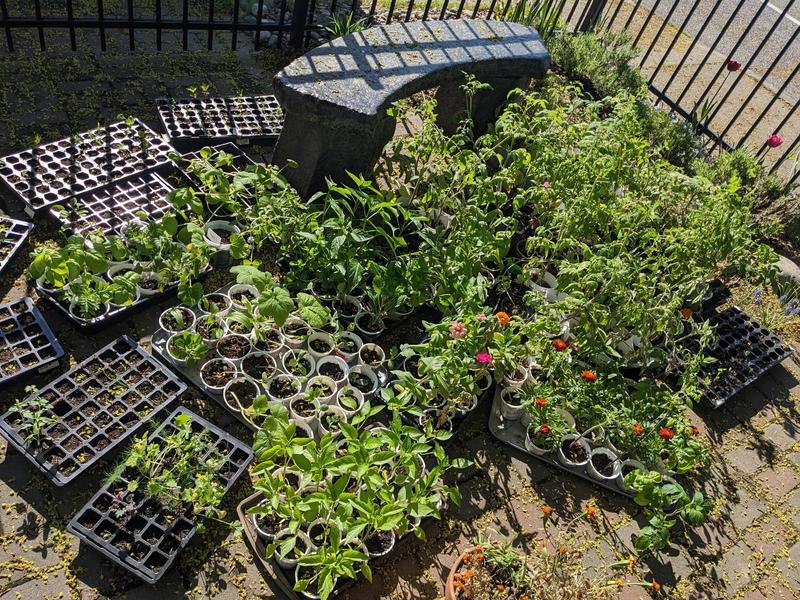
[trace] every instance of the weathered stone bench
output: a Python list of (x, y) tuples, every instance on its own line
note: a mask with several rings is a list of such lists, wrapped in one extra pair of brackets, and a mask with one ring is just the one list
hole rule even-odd
[(342, 181), (346, 171), (367, 173), (394, 131), (395, 123), (385, 112), (391, 103), (419, 91), (439, 86), (439, 117), (444, 125), (452, 127), (464, 105), (464, 94), (458, 88), (464, 81), (464, 71), (493, 86), (492, 91), (481, 93), (474, 99), (475, 130), (481, 131), (511, 90), (528, 82), (533, 77), (542, 77), (549, 66), (549, 55), (537, 32), (532, 28), (509, 22), (465, 20), (421, 21), (376, 27), (337, 39), (316, 48), (291, 63), (274, 77), (275, 92), (284, 110), (285, 122), (274, 154), (274, 163), (283, 167), (291, 158), (300, 165), (285, 172), (288, 178), (303, 196), (322, 188), (326, 176)]

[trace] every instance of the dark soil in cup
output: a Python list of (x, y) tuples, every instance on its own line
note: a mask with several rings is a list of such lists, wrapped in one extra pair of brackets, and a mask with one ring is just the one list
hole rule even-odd
[(226, 229), (222, 229), (210, 228), (210, 229), (219, 239), (219, 243), (224, 244), (230, 244), (231, 237), (234, 232), (230, 231)]
[(230, 403), (236, 405), (235, 401), (231, 394), (235, 395), (236, 400), (238, 400), (238, 404), (245, 408), (251, 406), (257, 394), (257, 388), (252, 383), (244, 381), (238, 381), (230, 386), (227, 393)]
[(206, 296), (202, 299), (200, 305), (206, 312), (215, 313), (222, 311), (228, 306), (226, 299), (222, 294), (214, 293)]
[(221, 338), (217, 345), (217, 350), (220, 355), (232, 359), (238, 359), (242, 358), (250, 351), (251, 345), (247, 339), (243, 337), (233, 336)]
[(325, 340), (321, 339), (314, 339), (309, 343), (309, 347), (316, 352), (320, 354), (325, 354), (329, 353), (332, 349), (330, 343)]
[(154, 291), (159, 289), (159, 280), (154, 277), (144, 278), (140, 279), (138, 285), (143, 289)]
[(284, 329), (285, 334), (293, 338), (297, 339), (301, 339), (306, 337), (310, 334), (310, 330), (308, 326), (302, 323), (293, 322), (285, 326)]
[(585, 448), (576, 440), (564, 440), (562, 443), (562, 450), (567, 459), (575, 463), (581, 463), (586, 461), (587, 455)]
[(613, 474), (614, 468), (614, 462), (611, 458), (604, 454), (595, 454), (591, 459), (593, 465), (596, 470), (604, 476), (609, 477)]
[(316, 412), (316, 408), (314, 404), (308, 400), (302, 399), (294, 400), (291, 404), (294, 412), (301, 416), (308, 418), (313, 417)]
[(356, 341), (351, 338), (346, 336), (342, 336), (336, 340), (336, 345), (337, 349), (346, 354), (355, 354), (357, 347)]
[(255, 518), (257, 525), (261, 530), (272, 535), (276, 534), (286, 526), (286, 521), (282, 520), (278, 515), (270, 513), (271, 514), (256, 515)]
[(328, 530), (324, 523), (316, 523), (309, 528), (307, 533), (311, 540), (313, 544), (319, 547), (324, 543), (327, 536)]
[(246, 300), (251, 303), (256, 300), (256, 295), (250, 290), (240, 290), (230, 295), (232, 301), (239, 305), (244, 305), (244, 301)]
[(304, 377), (310, 374), (310, 365), (305, 358), (302, 358), (296, 355), (293, 358), (290, 354), (286, 359), (285, 364), (286, 370), (293, 375), (300, 377)]
[(345, 319), (353, 319), (356, 315), (359, 309), (357, 305), (350, 301), (345, 301), (337, 300), (332, 303), (332, 306), (339, 316)]
[(332, 378), (335, 381), (340, 381), (344, 375), (344, 372), (340, 365), (332, 362), (326, 362), (321, 365), (318, 370), (319, 374)]
[(162, 320), (163, 324), (169, 331), (176, 332), (183, 330), (185, 328), (191, 323), (193, 315), (187, 308), (182, 307), (178, 307), (169, 311), (163, 315)]
[(371, 379), (366, 375), (362, 373), (355, 372), (351, 372), (348, 377), (349, 383), (354, 387), (363, 393), (366, 393), (371, 391), (373, 387), (373, 383)]
[(269, 387), (269, 392), (273, 397), (282, 398), (287, 398), (295, 394), (300, 389), (296, 381), (286, 378), (278, 378), (272, 380)]
[(372, 348), (368, 348), (366, 349), (362, 349), (361, 354), (362, 359), (367, 365), (372, 366), (378, 366), (382, 362), (383, 356), (381, 352), (376, 349)]
[(377, 531), (363, 541), (370, 554), (381, 554), (384, 552), (388, 551), (392, 544), (392, 534), (388, 531)]
[(262, 355), (252, 355), (245, 358), (242, 363), (242, 369), (244, 373), (257, 380), (262, 380), (264, 376), (269, 377), (273, 375), (275, 371), (275, 364), (269, 357)]
[(218, 339), (224, 335), (224, 330), (221, 323), (214, 317), (200, 320), (197, 326), (197, 331), (204, 340), (211, 340)]
[(343, 408), (347, 410), (353, 411), (357, 409), (359, 404), (359, 400), (354, 396), (350, 394), (342, 394), (337, 401), (339, 405)]
[(228, 329), (233, 333), (240, 334), (246, 334), (250, 332), (251, 328), (246, 324), (236, 320), (227, 320)]
[(325, 429), (332, 433), (337, 432), (341, 430), (341, 417), (337, 414), (333, 412), (326, 412), (321, 416), (321, 420), (323, 425)]
[(222, 387), (234, 378), (236, 374), (235, 370), (221, 361), (210, 361), (202, 367), (201, 372), (204, 381), (208, 384), (214, 387)]
[(623, 477), (627, 476), (630, 473), (638, 469), (635, 466), (628, 464), (622, 466), (621, 473)]
[(366, 314), (357, 319), (358, 325), (365, 331), (372, 334), (379, 334), (384, 328), (384, 323), (378, 316), (370, 314)]
[(505, 395), (504, 400), (508, 405), (518, 407), (522, 405), (523, 401), (523, 396), (519, 392), (510, 393)]

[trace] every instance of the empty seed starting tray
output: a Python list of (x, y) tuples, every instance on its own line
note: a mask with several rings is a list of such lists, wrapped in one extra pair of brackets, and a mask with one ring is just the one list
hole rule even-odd
[(704, 392), (704, 398), (715, 407), (719, 407), (737, 393), (752, 383), (792, 354), (792, 348), (783, 344), (780, 339), (739, 308), (734, 306), (710, 315), (709, 321), (715, 332), (715, 341), (706, 353), (717, 361), (701, 367), (699, 375)]
[(0, 177), (26, 205), (26, 212), (32, 216), (42, 209), (58, 202), (65, 202), (74, 196), (100, 188), (113, 182), (169, 163), (169, 155), (174, 149), (142, 122), (136, 120), (131, 124), (120, 122), (0, 158)]
[(35, 372), (42, 373), (57, 367), (59, 359), (65, 354), (49, 326), (30, 298), (26, 297), (21, 300), (0, 306), (0, 385), (14, 380), (27, 373)]
[(172, 207), (166, 196), (175, 188), (157, 172), (150, 171), (112, 184), (100, 189), (78, 196), (66, 203), (51, 209), (51, 214), (68, 229), (73, 232), (82, 234), (97, 231), (107, 234), (119, 234), (122, 226), (138, 219), (137, 213), (144, 212), (153, 220), (160, 220)]
[(178, 99), (162, 98), (156, 100), (161, 120), (171, 139), (180, 146), (189, 143), (218, 143), (228, 141), (243, 145), (254, 143), (275, 143), (280, 133), (283, 122), (283, 113), (275, 96), (268, 95), (252, 97), (182, 98)]
[(525, 443), (526, 435), (526, 428), (521, 420), (508, 420), (501, 415), (499, 399), (500, 395), (500, 388), (497, 388), (490, 414), (489, 423), (489, 430), (496, 438), (522, 452), (539, 460), (543, 463), (560, 470), (580, 477), (594, 484), (629, 498), (633, 498), (634, 494), (624, 491), (616, 485), (615, 481), (606, 482), (596, 479), (590, 475), (586, 467), (566, 467), (557, 461), (553, 452), (546, 455), (539, 455), (531, 453), (526, 447)]
[[(109, 559), (148, 583), (156, 583), (170, 567), (181, 550), (185, 547), (196, 532), (197, 519), (189, 507), (184, 509), (169, 507), (144, 493), (144, 484), (135, 492), (128, 492), (128, 481), (136, 480), (139, 474), (128, 469), (123, 472), (120, 480), (103, 486), (79, 511), (69, 523), (67, 530)], [(208, 451), (197, 460), (203, 461), (212, 456), (224, 456), (224, 462), (216, 475), (226, 494), (245, 470), (253, 458), (252, 450), (240, 441), (184, 407), (178, 407), (149, 437), (149, 441), (164, 444), (164, 436), (177, 431), (176, 418), (182, 415), (188, 416), (193, 433), (207, 435), (209, 442)]]
[(4, 216), (0, 216), (0, 272), (2, 272), (24, 243), (33, 227), (33, 223), (12, 219)]
[(185, 385), (127, 336), (123, 336), (91, 356), (28, 398), (44, 400), (43, 406), (28, 408), (43, 421), (44, 430), (38, 442), (30, 438), (30, 428), (25, 426), (32, 421), (12, 408), (0, 417), (0, 433), (57, 486), (66, 485), (91, 467), (148, 421), (160, 412), (186, 389)]

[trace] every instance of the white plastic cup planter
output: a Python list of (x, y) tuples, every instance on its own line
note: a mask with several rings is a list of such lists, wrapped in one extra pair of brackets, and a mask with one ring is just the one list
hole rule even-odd
[[(268, 543), (274, 540), (276, 534), (287, 527), (288, 523), (283, 519), (278, 526), (278, 531), (267, 530), (262, 528), (260, 522), (259, 517), (262, 515), (252, 514), (251, 519), (259, 537)], [(259, 503), (259, 506), (268, 506), (268, 501), (266, 500)]]
[[(226, 384), (223, 390), (223, 400), (228, 408), (235, 413), (240, 413), (241, 409), (239, 405), (242, 401), (242, 398), (234, 398), (233, 386), (246, 386), (251, 389), (253, 393), (253, 397), (257, 396), (260, 392), (259, 386), (250, 378), (242, 376), (237, 376)], [(249, 408), (245, 404), (244, 408)]]
[(576, 426), (576, 423), (573, 415), (564, 409), (560, 408), (556, 408), (556, 412), (558, 412), (566, 422), (569, 428), (574, 430)]
[(338, 385), (332, 378), (321, 375), (317, 375), (312, 377), (307, 381), (305, 390), (308, 392), (316, 387), (328, 389), (315, 398), (320, 405), (331, 405), (334, 403), (338, 390)]
[(331, 355), (335, 350), (335, 343), (331, 334), (321, 331), (316, 331), (308, 337), (307, 348), (310, 355), (317, 361), (325, 356)]
[(228, 251), (230, 248), (230, 242), (225, 240), (219, 233), (224, 231), (229, 241), (230, 236), (241, 231), (239, 227), (234, 224), (227, 221), (219, 220), (211, 220), (203, 226), (204, 234), (204, 240), (206, 244), (220, 251)]
[(299, 349), (305, 344), (306, 340), (311, 333), (311, 327), (303, 319), (293, 316), (289, 316), (286, 320), (282, 328), (282, 333), (284, 337), (284, 342), (290, 349)]
[(457, 417), (461, 417), (473, 411), (477, 408), (478, 402), (478, 395), (473, 395), (467, 404), (457, 406), (455, 413)]
[(351, 386), (345, 386), (340, 388), (337, 394), (334, 405), (341, 409), (345, 414), (348, 421), (356, 414), (360, 411), (364, 403), (364, 397), (360, 390)]
[[(294, 573), (295, 581), (298, 581), (302, 579), (310, 579), (315, 573), (315, 567), (303, 566), (298, 564), (295, 568)], [(320, 600), (320, 596), (312, 591), (317, 589), (313, 581), (311, 586), (302, 591), (298, 592), (300, 596), (308, 600)], [(334, 580), (334, 590), (338, 582), (338, 578)]]
[(252, 351), (242, 360), (241, 369), (244, 374), (257, 382), (261, 382), (274, 375), (277, 370), (277, 364), (274, 357), (270, 353), (262, 351)]
[(341, 388), (347, 385), (350, 368), (344, 360), (337, 356), (327, 356), (320, 359), (316, 365), (316, 370), (317, 374), (327, 376), (334, 380), (339, 388)]
[[(591, 477), (601, 482), (610, 483), (616, 480), (619, 476), (621, 469), (621, 462), (615, 454), (605, 447), (600, 447), (592, 450), (589, 461), (587, 465), (587, 470)], [(604, 462), (611, 467), (611, 471), (608, 475), (597, 467)]]
[(239, 334), (229, 333), (218, 340), (214, 350), (218, 357), (228, 359), (234, 364), (237, 370), (240, 366), (243, 358), (252, 351), (252, 345), (249, 337)]
[(362, 345), (359, 351), (359, 362), (364, 365), (374, 370), (376, 370), (383, 366), (386, 360), (385, 353), (382, 347), (374, 343), (367, 343)]
[[(164, 331), (170, 334), (179, 333), (185, 331), (193, 331), (195, 326), (196, 318), (193, 312), (187, 308), (178, 306), (164, 310), (159, 317), (159, 327)], [(176, 310), (179, 312), (184, 320), (183, 322), (183, 326), (170, 326), (169, 322)]]
[(144, 271), (141, 275), (137, 288), (141, 296), (153, 296), (160, 293), (165, 283), (162, 277), (153, 271)]
[(244, 309), (244, 303), (240, 301), (240, 297), (246, 297), (252, 303), (258, 298), (260, 294), (258, 290), (255, 286), (248, 284), (234, 284), (228, 290), (227, 295), (230, 300), (233, 307), (239, 309)]
[(434, 431), (439, 430), (444, 430), (452, 432), (453, 430), (452, 420), (448, 417), (445, 421), (440, 423), (439, 410), (435, 409), (428, 409), (422, 412), (424, 413), (418, 417), (418, 423), (420, 427), (424, 429), (426, 421), (432, 421)]
[(36, 287), (41, 291), (45, 292), (51, 295), (55, 295), (63, 291), (63, 288), (50, 287), (44, 274), (35, 280)]
[[(350, 369), (347, 378), (348, 384), (360, 390), (366, 398), (370, 397), (379, 389), (379, 381), (377, 376), (372, 369), (364, 365), (356, 365)], [(369, 381), (369, 386), (362, 382), (366, 379)]]
[[(107, 275), (109, 279), (113, 279), (113, 277), (126, 272), (136, 270), (134, 263), (127, 261), (112, 264), (107, 270)], [(37, 282), (38, 285), (38, 279)]]
[(334, 301), (333, 305), (338, 317), (346, 321), (351, 321), (362, 311), (363, 307), (360, 301), (355, 296), (347, 295), (342, 298)]
[[(363, 344), (363, 340), (356, 333), (347, 331), (341, 331), (334, 337), (335, 349), (335, 354), (346, 361), (348, 363), (353, 363), (358, 357), (358, 353)], [(348, 340), (352, 341), (352, 349), (348, 348), (347, 350), (343, 349), (342, 340)]]
[(549, 449), (538, 446), (535, 444), (530, 436), (530, 430), (526, 424), (525, 448), (529, 452), (537, 456), (543, 456), (549, 453), (550, 451)]
[(476, 384), (479, 389), (481, 393), (488, 391), (491, 386), (493, 382), (492, 377), (489, 372), (485, 372), (476, 378)]
[(99, 318), (103, 316), (108, 313), (110, 309), (110, 305), (106, 303), (101, 304), (96, 315), (86, 316), (81, 315), (78, 311), (78, 305), (75, 303), (71, 303), (68, 308), (68, 311), (71, 316), (77, 320), (90, 321), (90, 320)]
[(326, 423), (326, 415), (333, 415), (339, 418), (340, 422), (347, 422), (348, 418), (343, 410), (336, 406), (327, 406), (321, 410), (318, 416), (317, 427), (320, 437), (332, 432), (334, 438), (341, 435), (341, 428), (339, 427), (332, 431), (330, 431)]
[(382, 531), (374, 533), (373, 536), (377, 536), (379, 539), (383, 536), (388, 536), (389, 541), (383, 543), (383, 546), (375, 550), (370, 550), (369, 544), (367, 542), (371, 540), (365, 540), (364, 544), (367, 549), (367, 554), (370, 559), (373, 559), (385, 556), (391, 552), (394, 549), (396, 541), (396, 536), (393, 530), (386, 531)]
[(616, 480), (617, 485), (623, 492), (630, 493), (635, 493), (635, 490), (626, 484), (624, 479), (627, 474), (634, 470), (638, 470), (646, 473), (648, 470), (644, 464), (634, 459), (628, 459), (621, 461), (620, 470)]
[(317, 429), (319, 408), (319, 403), (315, 400), (311, 400), (304, 394), (299, 394), (290, 399), (288, 405), (289, 413), (292, 419), (296, 422), (305, 424), (313, 431)]
[[(274, 554), (274, 558), (279, 565), (285, 569), (293, 569), (297, 566), (299, 558), (316, 550), (307, 535), (299, 529), (294, 535), (288, 528), (280, 532), (275, 536), (274, 541), (277, 546)], [(281, 557), (279, 552), (280, 542), (284, 537), (296, 535), (296, 545), (295, 550), (285, 557)]]
[(288, 420), (296, 426), (295, 437), (305, 437), (312, 440), (316, 439), (314, 430), (313, 430), (305, 423), (299, 422), (291, 418)]
[[(300, 380), (293, 376), (282, 373), (278, 373), (264, 382), (264, 388), (269, 400), (282, 405), (288, 408), (290, 401), (301, 393), (302, 386)], [(278, 394), (277, 391), (282, 387), (288, 394), (284, 396)]]
[(185, 367), (187, 363), (186, 360), (179, 359), (173, 354), (172, 349), (172, 343), (174, 339), (176, 339), (179, 333), (173, 333), (168, 337), (165, 345), (167, 356), (172, 363), (176, 366), (181, 368)]
[[(232, 306), (230, 298), (224, 294), (215, 292), (206, 295), (201, 298), (196, 305), (196, 308), (200, 315), (213, 314), (222, 317), (228, 313)], [(221, 304), (224, 305), (215, 311), (206, 309), (206, 303)]]
[(141, 298), (141, 293), (137, 286), (135, 292), (136, 292), (134, 297), (129, 303), (125, 304), (116, 304), (113, 300), (109, 300), (109, 306), (115, 308), (126, 306), (130, 306), (138, 302)]
[(507, 388), (521, 388), (528, 380), (530, 376), (530, 372), (527, 366), (521, 364), (516, 367), (514, 371), (504, 375), (503, 382), (503, 386)]
[[(210, 349), (214, 349), (219, 339), (228, 334), (227, 327), (223, 319), (211, 314), (206, 314), (196, 321), (195, 327), (197, 332), (200, 333), (204, 344)], [(208, 319), (215, 319), (213, 329), (215, 331), (219, 330), (220, 335), (216, 337), (212, 336), (213, 337), (206, 338), (208, 330), (205, 326)]]
[[(302, 380), (306, 380), (314, 375), (316, 367), (316, 362), (312, 356), (307, 351), (299, 349), (292, 349), (283, 354), (281, 358), (281, 367), (284, 372), (289, 374)], [(292, 365), (292, 361), (299, 363), (303, 363), (304, 367), (305, 373), (300, 372), (299, 365)]]
[[(557, 451), (557, 458), (559, 463), (568, 468), (572, 468), (585, 467), (589, 460), (591, 449), (587, 440), (577, 434), (567, 434), (562, 439)], [(564, 445), (577, 442), (583, 450), (585, 457), (583, 460), (576, 462), (567, 456), (564, 451)]]
[(552, 274), (546, 271), (538, 271), (534, 273), (534, 277), (526, 282), (527, 287), (541, 294), (546, 301), (552, 303), (562, 299), (567, 296), (558, 293), (558, 282), (556, 277)]
[(519, 420), (527, 410), (520, 400), (520, 404), (514, 404), (512, 400), (510, 403), (511, 398), (514, 394), (519, 392), (518, 388), (498, 388), (499, 399), (500, 411), (504, 419), (511, 421)]
[(219, 385), (208, 381), (205, 373), (214, 368), (222, 368), (226, 372), (230, 373), (232, 377), (235, 377), (237, 373), (237, 366), (231, 361), (224, 358), (214, 358), (204, 363), (200, 370), (200, 378), (202, 383), (210, 392), (221, 393), (229, 380)]
[(385, 325), (382, 320), (372, 313), (363, 311), (355, 317), (354, 321), (356, 329), (360, 337), (365, 340), (373, 340), (379, 337), (385, 330)]

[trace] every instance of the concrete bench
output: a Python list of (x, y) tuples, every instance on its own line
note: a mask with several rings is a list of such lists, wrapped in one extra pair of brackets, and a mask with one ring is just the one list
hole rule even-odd
[(537, 32), (532, 28), (509, 22), (464, 19), (458, 20), (408, 22), (376, 27), (337, 39), (316, 48), (294, 61), (274, 77), (275, 91), (286, 117), (272, 162), (283, 167), (292, 158), (300, 167), (285, 171), (288, 178), (303, 196), (323, 188), (326, 176), (344, 182), (345, 171), (366, 174), (393, 133), (395, 122), (385, 111), (392, 103), (419, 91), (439, 86), (439, 117), (449, 128), (457, 121), (456, 115), (463, 112), (464, 94), (458, 88), (464, 81), (464, 71), (493, 86), (492, 91), (480, 93), (474, 100), (475, 130), (482, 130), (511, 90), (546, 74), (550, 57)]

